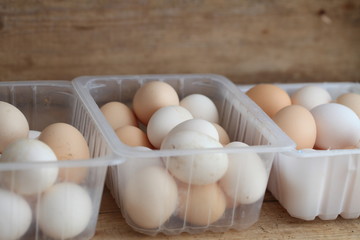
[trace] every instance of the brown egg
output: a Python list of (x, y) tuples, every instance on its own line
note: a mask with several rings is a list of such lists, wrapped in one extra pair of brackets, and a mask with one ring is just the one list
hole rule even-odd
[(153, 147), (149, 141), (145, 132), (143, 132), (140, 128), (133, 126), (127, 125), (129, 126), (124, 126), (119, 128), (115, 130), (115, 132), (119, 139), (125, 144), (131, 146), (142, 146), (150, 148), (154, 148)]
[(120, 127), (128, 125), (137, 126), (137, 120), (132, 110), (126, 105), (124, 103), (113, 101), (114, 102), (109, 102), (103, 105), (100, 109), (103, 114), (111, 126), (114, 130)]
[(143, 124), (147, 125), (148, 122), (153, 113), (162, 107), (174, 105), (179, 105), (179, 98), (176, 91), (172, 86), (165, 82), (157, 81), (152, 81), (146, 83), (139, 88), (136, 92), (133, 99), (133, 108), (135, 113), (137, 117)]
[(316, 126), (315, 120), (309, 110), (304, 107), (300, 105), (291, 105), (286, 107), (285, 107), (276, 113), (276, 114), (273, 118), (274, 122), (296, 143), (298, 149), (302, 149), (313, 148), (315, 144), (317, 131)]
[(230, 143), (230, 139), (225, 129), (220, 125), (216, 123), (213, 123), (213, 124), (217, 130), (219, 135), (219, 142), (223, 145), (225, 146), (226, 145), (229, 143)]
[(337, 104), (338, 103), (346, 106), (353, 110), (357, 115), (360, 119), (360, 94), (354, 93), (346, 93), (344, 94), (343, 94), (336, 99)]
[(272, 118), (279, 110), (286, 106), (291, 105), (291, 101), (290, 97), (286, 91), (275, 85), (271, 84), (258, 84), (251, 88), (246, 93), (262, 110)]
[[(55, 123), (46, 127), (40, 134), (39, 139), (45, 143), (53, 150), (56, 155), (58, 160), (73, 160), (90, 159), (90, 153), (88, 145), (86, 141), (81, 132), (71, 125), (66, 123)], [(67, 168), (65, 167), (60, 169), (59, 174), (60, 180), (65, 181), (69, 181), (79, 183), (87, 176), (88, 168), (79, 168), (75, 167)]]
[(188, 185), (182, 183), (178, 184), (179, 192), (179, 203), (178, 216), (183, 219), (189, 223), (196, 225), (203, 226), (213, 223), (220, 219), (223, 215), (225, 211), (227, 203), (226, 196), (217, 183), (210, 184), (204, 185)]

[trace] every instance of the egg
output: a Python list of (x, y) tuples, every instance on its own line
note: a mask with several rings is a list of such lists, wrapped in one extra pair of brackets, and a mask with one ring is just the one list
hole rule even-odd
[(144, 132), (139, 128), (134, 126), (128, 125), (126, 126), (120, 127), (115, 130), (115, 132), (118, 138), (125, 144), (129, 146), (142, 146), (150, 148), (154, 148), (153, 147), (147, 137), (146, 133)]
[(124, 204), (125, 216), (129, 218), (128, 221), (130, 225), (134, 224), (142, 228), (150, 229), (159, 227), (167, 221), (172, 215), (177, 207), (178, 195), (177, 185), (171, 175), (163, 168), (155, 166), (151, 166), (140, 171), (128, 179), (125, 188), (125, 193), (123, 197)]
[[(60, 160), (73, 160), (90, 159), (90, 151), (86, 141), (81, 132), (71, 125), (66, 123), (53, 123), (43, 129), (38, 139), (42, 141), (48, 145), (55, 153), (59, 161)], [(78, 167), (71, 167), (69, 168), (65, 167), (60, 169), (59, 176), (60, 180), (74, 182), (78, 183), (82, 181), (86, 178), (88, 172), (88, 168)]]
[(171, 134), (185, 130), (198, 131), (208, 135), (209, 136), (219, 141), (219, 134), (215, 125), (208, 121), (203, 119), (199, 119), (193, 118), (195, 119), (190, 119), (183, 122), (182, 122), (174, 127), (167, 135), (171, 135)]
[[(256, 152), (248, 151), (234, 153), (228, 155), (229, 161), (229, 166), (224, 176), (220, 179), (219, 184), (226, 194), (228, 196), (235, 202), (234, 207), (238, 204), (249, 204), (253, 203), (257, 201), (263, 197), (266, 189), (268, 178), (267, 170), (261, 159)], [(244, 143), (240, 142), (231, 142), (224, 147), (247, 147), (248, 145)]]
[(148, 123), (147, 128), (147, 135), (150, 142), (155, 148), (160, 148), (161, 144), (163, 140), (170, 131), (177, 125), (185, 121), (193, 118), (190, 112), (186, 109), (180, 106), (168, 106), (159, 109), (152, 115)]
[(179, 201), (178, 216), (182, 219), (191, 224), (202, 226), (207, 226), (219, 220), (224, 214), (226, 207), (226, 199), (225, 195), (216, 182), (211, 184), (203, 185), (188, 185), (184, 184), (179, 186)]
[(32, 212), (30, 206), (23, 198), (16, 194), (2, 189), (0, 189), (0, 240), (14, 240), (19, 239), (26, 233), (30, 226), (32, 219)]
[(169, 84), (165, 82), (159, 81), (151, 81), (142, 85), (136, 92), (133, 98), (133, 109), (137, 117), (143, 124), (147, 125), (148, 122), (153, 113), (162, 107), (174, 105), (179, 105), (179, 98), (177, 93), (175, 89)]
[(245, 94), (252, 99), (266, 114), (272, 118), (279, 110), (286, 106), (291, 105), (291, 101), (290, 97), (286, 91), (275, 85), (262, 83), (264, 84), (258, 84), (249, 89)]
[(360, 119), (360, 94), (354, 93), (346, 93), (337, 97), (336, 102), (338, 103), (346, 106), (353, 110), (357, 115)]
[(228, 134), (224, 128), (220, 125), (216, 123), (213, 123), (213, 124), (217, 130), (217, 131), (219, 135), (219, 140), (220, 142), (223, 146), (229, 143), (230, 143), (230, 138)]
[(219, 115), (218, 110), (216, 106), (212, 100), (208, 97), (202, 94), (191, 94), (181, 99), (179, 105), (187, 109), (192, 114), (194, 118), (197, 118), (206, 120), (210, 122), (218, 123), (219, 121)]
[(137, 126), (137, 120), (135, 115), (131, 109), (126, 105), (123, 103), (115, 101), (112, 101), (102, 105), (100, 109), (102, 113), (113, 129), (115, 130), (120, 127), (127, 126), (125, 125)]
[(11, 104), (6, 102), (0, 101), (0, 154), (4, 150), (6, 146), (18, 139), (27, 138), (29, 131), (29, 125), (27, 120), (23, 113), (16, 107)]
[(308, 109), (300, 105), (291, 105), (283, 108), (277, 112), (273, 118), (274, 122), (296, 143), (296, 149), (300, 149), (313, 148), (315, 144), (317, 134), (316, 133), (316, 125), (314, 117)]
[(360, 121), (356, 113), (349, 108), (341, 104), (335, 103), (326, 103), (318, 106), (312, 109), (311, 112), (316, 122), (317, 134), (315, 145), (315, 148), (320, 149), (341, 149), (350, 146), (355, 146), (359, 143), (360, 139)]
[(319, 86), (313, 85), (309, 85), (302, 87), (297, 90), (293, 93), (291, 94), (291, 98), (292, 104), (295, 104), (300, 105), (304, 107), (309, 110), (316, 106), (327, 103), (330, 103), (331, 99), (331, 95), (329, 93), (326, 89)]
[[(39, 165), (39, 166), (26, 169), (23, 170), (7, 171), (0, 173), (0, 179), (4, 182), (6, 186), (19, 193), (28, 195), (41, 193), (55, 183), (58, 175), (58, 167), (54, 166), (43, 166)], [(33, 139), (20, 139), (7, 146), (0, 159), (0, 162), (11, 162), (9, 163), (24, 162), (30, 163), (39, 162), (56, 162), (57, 158), (55, 154), (49, 146), (39, 140)]]
[(38, 139), (39, 135), (40, 137), (41, 132), (36, 130), (29, 130), (28, 137), (28, 138), (33, 139)]
[(42, 232), (49, 237), (57, 239), (66, 239), (75, 237), (84, 231), (90, 222), (92, 214), (92, 202), (90, 197), (86, 190), (76, 184), (67, 182), (65, 182), (54, 185), (43, 194), (37, 206), (37, 218), (39, 226)]
[[(213, 183), (219, 180), (225, 173), (228, 167), (228, 159), (226, 154), (221, 152), (208, 152), (206, 153), (190, 154), (170, 156), (165, 159), (167, 169), (179, 180), (185, 183), (199, 185), (203, 185)], [(174, 149), (189, 150), (196, 149), (223, 148), (222, 144), (213, 138), (203, 133), (195, 131), (184, 130), (170, 135), (165, 138), (161, 146), (161, 150), (168, 149)]]

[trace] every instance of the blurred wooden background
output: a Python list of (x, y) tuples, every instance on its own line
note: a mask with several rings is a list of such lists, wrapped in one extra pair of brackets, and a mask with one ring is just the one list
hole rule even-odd
[(69, 80), (81, 75), (149, 74), (156, 73), (212, 73), (224, 75), (237, 83), (278, 82), (338, 81), (360, 81), (360, 0), (229, 0), (225, 1), (215, 0), (135, 0), (131, 1), (97, 0), (62, 1), (58, 0), (1, 0), (0, 5), (0, 81), (33, 80)]

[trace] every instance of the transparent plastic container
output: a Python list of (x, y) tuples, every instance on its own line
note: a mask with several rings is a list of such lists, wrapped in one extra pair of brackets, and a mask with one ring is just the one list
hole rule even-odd
[[(74, 85), (82, 100), (88, 107), (95, 120), (102, 129), (105, 137), (109, 140), (112, 151), (127, 160), (125, 163), (111, 166), (107, 178), (107, 186), (110, 190), (126, 221), (133, 229), (144, 234), (153, 235), (160, 233), (168, 235), (174, 235), (186, 232), (193, 234), (206, 231), (223, 232), (231, 229), (240, 230), (248, 228), (258, 220), (269, 175), (273, 160), (279, 153), (293, 149), (294, 144), (246, 95), (242, 94), (232, 82), (222, 76), (209, 74), (187, 74), (175, 75), (167, 75), (102, 76), (85, 76), (74, 79)], [(264, 189), (253, 187), (261, 193), (258, 198), (250, 203), (235, 204), (237, 195), (233, 203), (229, 203), (220, 217), (215, 220), (211, 219), (214, 212), (211, 207), (205, 209), (206, 215), (204, 224), (190, 220), (190, 216), (203, 214), (190, 206), (190, 199), (197, 194), (193, 192), (191, 183), (184, 188), (182, 183), (175, 179), (179, 196), (177, 200), (177, 206), (166, 219), (155, 226), (146, 226), (132, 220), (132, 212), (126, 208), (125, 200), (128, 196), (125, 188), (132, 177), (141, 175), (137, 170), (142, 170), (156, 162), (164, 163), (161, 167), (166, 171), (167, 163), (181, 156), (189, 157), (195, 159), (203, 154), (219, 154), (220, 152), (236, 159), (240, 166), (236, 171), (237, 177), (241, 177), (240, 170), (246, 166), (240, 162), (248, 154), (256, 154), (260, 157), (260, 161), (266, 172)], [(162, 150), (142, 151), (135, 147), (128, 147), (120, 141), (100, 110), (101, 105), (111, 101), (118, 101), (126, 104), (131, 107), (133, 97), (137, 89), (145, 83), (151, 81), (163, 81), (170, 84), (177, 92), (180, 99), (190, 94), (196, 93), (205, 95), (212, 99), (219, 111), (220, 119), (220, 124), (227, 132), (231, 140), (245, 142), (250, 147), (174, 150)], [(145, 189), (132, 188), (132, 194), (139, 196), (140, 191), (146, 191), (152, 187)], [(243, 181), (243, 186), (251, 188), (253, 182)], [(215, 204), (215, 197), (210, 200), (202, 205)], [(160, 188), (164, 188), (166, 185), (165, 181), (158, 183)], [(190, 209), (184, 216), (179, 213), (184, 209)], [(180, 199), (180, 188), (182, 196), (186, 195), (185, 201)], [(154, 208), (159, 206), (158, 202), (154, 202)], [(235, 191), (238, 184), (233, 182)], [(259, 174), (255, 170), (252, 174)], [(144, 201), (149, 202), (150, 198)], [(157, 200), (161, 202), (165, 199)]]
[[(336, 219), (339, 215), (346, 219), (354, 219), (360, 217), (360, 149), (319, 150), (313, 151), (294, 150), (293, 151), (280, 153), (278, 158), (274, 161), (269, 181), (268, 188), (273, 195), (288, 212), (291, 216), (305, 220), (312, 220), (318, 217), (323, 220), (329, 220)], [(322, 87), (328, 91), (334, 101), (340, 94), (351, 92), (360, 93), (360, 84), (352, 82), (325, 82), (321, 83), (275, 84), (290, 94), (304, 86), (310, 85), (314, 85)], [(246, 91), (253, 85), (240, 85), (239, 87), (242, 91)]]
[[(91, 239), (95, 233), (99, 210), (107, 168), (110, 163), (116, 160), (113, 156), (108, 144), (96, 123), (91, 117), (86, 108), (77, 96), (70, 81), (19, 81), (17, 82), (0, 82), (0, 101), (5, 101), (17, 107), (25, 116), (29, 123), (30, 130), (41, 131), (47, 126), (53, 123), (62, 122), (70, 124), (77, 128), (84, 136), (89, 146), (91, 159), (67, 161), (52, 161), (24, 163), (19, 162), (13, 163), (0, 162), (0, 212), (0, 239)], [(45, 190), (40, 190), (26, 195), (15, 192), (14, 185), (19, 176), (35, 171), (64, 170), (73, 170), (78, 167), (87, 172), (84, 179), (76, 183), (72, 182), (66, 177), (61, 180), (57, 179), (54, 184)], [(53, 196), (50, 192), (60, 194), (61, 197), (47, 201), (45, 196)], [(53, 206), (47, 209), (46, 202)], [(45, 180), (41, 177), (40, 181)]]

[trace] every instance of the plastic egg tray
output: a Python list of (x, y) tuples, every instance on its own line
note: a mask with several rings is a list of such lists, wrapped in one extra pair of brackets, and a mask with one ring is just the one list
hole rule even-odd
[[(232, 83), (226, 78), (218, 75), (204, 74), (184, 74), (176, 75), (140, 75), (118, 76), (85, 76), (74, 79), (74, 86), (82, 100), (87, 106), (93, 118), (101, 128), (105, 138), (109, 141), (112, 151), (124, 158), (126, 162), (136, 162), (141, 165), (146, 165), (151, 160), (160, 158), (164, 161), (171, 161), (172, 156), (191, 156), (195, 157), (200, 154), (208, 153), (245, 154), (250, 152), (258, 154), (266, 169), (268, 178), (273, 161), (280, 152), (288, 151), (294, 148), (294, 143), (269, 119), (267, 115)], [(219, 111), (220, 119), (220, 124), (228, 133), (231, 141), (240, 141), (246, 143), (250, 147), (232, 148), (169, 150), (140, 151), (133, 147), (127, 146), (120, 141), (100, 110), (101, 105), (111, 101), (118, 101), (131, 106), (133, 97), (137, 89), (148, 81), (163, 81), (171, 85), (177, 92), (180, 99), (187, 95), (195, 93), (202, 94), (212, 99)], [(222, 217), (215, 222), (203, 225), (190, 224), (185, 218), (179, 218), (175, 212), (160, 226), (149, 228), (139, 226), (132, 221), (124, 207), (124, 189), (125, 175), (129, 170), (126, 163), (110, 166), (106, 180), (106, 184), (120, 209), (127, 223), (135, 230), (144, 234), (153, 235), (160, 233), (168, 235), (175, 235), (183, 232), (198, 233), (206, 231), (223, 232), (231, 229), (240, 230), (248, 228), (255, 223), (258, 219), (263, 201), (263, 196), (255, 202), (250, 204), (242, 204), (226, 209)]]
[[(291, 216), (305, 220), (312, 220), (318, 217), (324, 220), (329, 220), (336, 219), (339, 215), (346, 219), (354, 219), (360, 217), (360, 149), (319, 150), (313, 151), (294, 150), (293, 151), (280, 153), (278, 158), (274, 161), (269, 181), (268, 188), (273, 195), (288, 212)], [(352, 82), (330, 83), (322, 83), (275, 84), (290, 94), (304, 86), (309, 85), (316, 85), (322, 87), (328, 91), (334, 101), (340, 94), (351, 92), (360, 93), (360, 84)], [(254, 85), (240, 85), (239, 87), (242, 91), (246, 91)]]
[[(30, 130), (35, 130), (40, 131), (45, 127), (52, 123), (59, 122), (64, 122), (72, 125), (78, 129), (83, 135), (87, 141), (90, 151), (91, 159), (71, 161), (42, 162), (26, 163), (0, 163), (0, 176), (11, 174), (15, 175), (19, 171), (25, 173), (34, 169), (43, 168), (45, 169), (50, 168), (68, 169), (77, 168), (88, 168), (88, 173), (86, 178), (81, 182), (75, 185), (84, 190), (89, 196), (91, 200), (91, 211), (90, 219), (88, 223), (79, 234), (74, 235), (71, 239), (89, 239), (94, 236), (103, 189), (105, 179), (108, 165), (116, 159), (112, 157), (111, 150), (108, 145), (96, 123), (87, 111), (85, 106), (79, 99), (70, 81), (20, 81), (16, 82), (0, 82), (0, 101), (5, 101), (17, 107), (25, 116), (29, 122)], [(44, 233), (39, 225), (38, 217), (42, 214), (46, 214), (57, 213), (57, 219), (61, 219), (64, 208), (69, 208), (69, 204), (84, 204), (77, 202), (73, 202), (71, 196), (67, 196), (68, 190), (64, 190), (64, 198), (59, 199), (60, 207), (52, 210), (47, 213), (41, 212), (37, 206), (43, 199), (43, 192), (39, 192), (30, 196), (21, 196), (27, 203), (31, 210), (31, 220), (30, 227), (20, 239), (52, 239)], [(7, 205), (10, 211), (14, 211), (12, 216), (21, 219), (26, 215), (18, 209), (12, 209)], [(0, 187), (1, 191), (6, 191), (19, 196), (11, 187), (5, 187), (0, 181)], [(59, 225), (60, 235), (64, 236), (62, 229), (70, 226)], [(15, 232), (18, 230), (15, 226), (11, 226), (8, 232)], [(55, 185), (62, 183), (58, 179)], [(70, 200), (65, 203), (61, 202), (66, 199)], [(0, 202), (5, 200), (0, 199)]]

